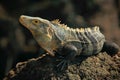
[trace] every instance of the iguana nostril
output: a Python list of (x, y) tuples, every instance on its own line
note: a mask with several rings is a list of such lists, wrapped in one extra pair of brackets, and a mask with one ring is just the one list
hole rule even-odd
[(22, 15), (21, 14), (20, 19), (24, 20), (27, 19), (26, 16)]
[(23, 16), (21, 16), (21, 19), (27, 19)]

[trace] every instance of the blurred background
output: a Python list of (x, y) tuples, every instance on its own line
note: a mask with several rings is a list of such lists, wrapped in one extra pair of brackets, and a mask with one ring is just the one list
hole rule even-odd
[(4, 77), (4, 75), (8, 73), (9, 70), (15, 66), (17, 62), (25, 61), (31, 58), (40, 56), (41, 54), (45, 53), (45, 51), (41, 49), (34, 39), (29, 31), (18, 22), (19, 18), (21, 14), (32, 16), (36, 16), (50, 20), (58, 19), (63, 23), (67, 24), (69, 26), (74, 28), (79, 27), (92, 27), (96, 25), (100, 26), (100, 28), (102, 32), (106, 37), (107, 40), (113, 41), (120, 45), (120, 0), (0, 0), (0, 80)]

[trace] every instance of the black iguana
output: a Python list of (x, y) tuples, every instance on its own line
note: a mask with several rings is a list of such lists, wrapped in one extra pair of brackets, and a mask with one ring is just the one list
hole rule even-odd
[(92, 55), (97, 54), (101, 51), (105, 51), (109, 54), (113, 54), (118, 53), (119, 49), (119, 46), (117, 44), (109, 42), (106, 41), (104, 35), (100, 32), (99, 27), (87, 28), (77, 28), (75, 29), (67, 27), (67, 25), (62, 24), (61, 25), (59, 20), (57, 20), (51, 21), (37, 17), (32, 17), (23, 15), (21, 16), (20, 17), (20, 23), (26, 27), (28, 29), (29, 29), (32, 34), (38, 43), (42, 48), (48, 52), (48, 54), (53, 56), (55, 55), (54, 52), (55, 51), (60, 48), (64, 51), (60, 54), (63, 55), (65, 55), (67, 60), (71, 60), (73, 58), (77, 55), (81, 55), (88, 56)]

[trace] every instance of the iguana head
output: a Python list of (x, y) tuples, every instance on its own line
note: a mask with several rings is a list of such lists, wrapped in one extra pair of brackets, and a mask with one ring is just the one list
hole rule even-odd
[[(20, 19), (19, 19), (21, 24), (23, 25), (28, 29), (34, 34), (34, 36), (36, 35), (37, 36), (37, 34), (39, 34), (39, 36), (45, 37), (45, 39), (48, 38), (50, 39), (52, 38), (51, 32), (52, 32), (51, 26), (52, 26), (51, 24), (50, 21), (37, 17), (24, 16), (24, 15), (20, 16)], [(36, 34), (36, 33), (38, 33)]]
[(50, 52), (54, 49), (51, 49), (56, 47), (56, 46), (55, 44), (54, 46), (55, 42), (53, 43), (53, 39), (54, 31), (51, 27), (52, 25), (50, 21), (37, 17), (32, 17), (23, 15), (19, 17), (21, 18), (19, 19), (21, 24), (23, 25), (28, 29), (29, 29), (32, 34), (37, 41), (41, 46), (42, 47), (47, 51), (52, 54), (52, 52)]

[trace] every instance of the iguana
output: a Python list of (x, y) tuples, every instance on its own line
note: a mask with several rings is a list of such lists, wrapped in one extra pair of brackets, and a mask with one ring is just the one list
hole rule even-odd
[(92, 28), (78, 28), (74, 29), (67, 26), (68, 25), (60, 24), (60, 21), (58, 20), (48, 21), (50, 20), (43, 19), (39, 17), (33, 17), (22, 15), (21, 15), (19, 20), (21, 24), (25, 26), (28, 30), (29, 29), (32, 34), (38, 43), (49, 55), (54, 56), (55, 56), (55, 52), (53, 51), (56, 51), (60, 49), (62, 52), (59, 54), (65, 56), (65, 60), (62, 61), (65, 62), (67, 60), (71, 60), (76, 56), (78, 55), (89, 56), (96, 54), (97, 54), (102, 51), (102, 52), (105, 51), (110, 55), (118, 53), (119, 49), (119, 46), (117, 44), (109, 42), (106, 40), (104, 35), (100, 32), (99, 27), (96, 26)]

